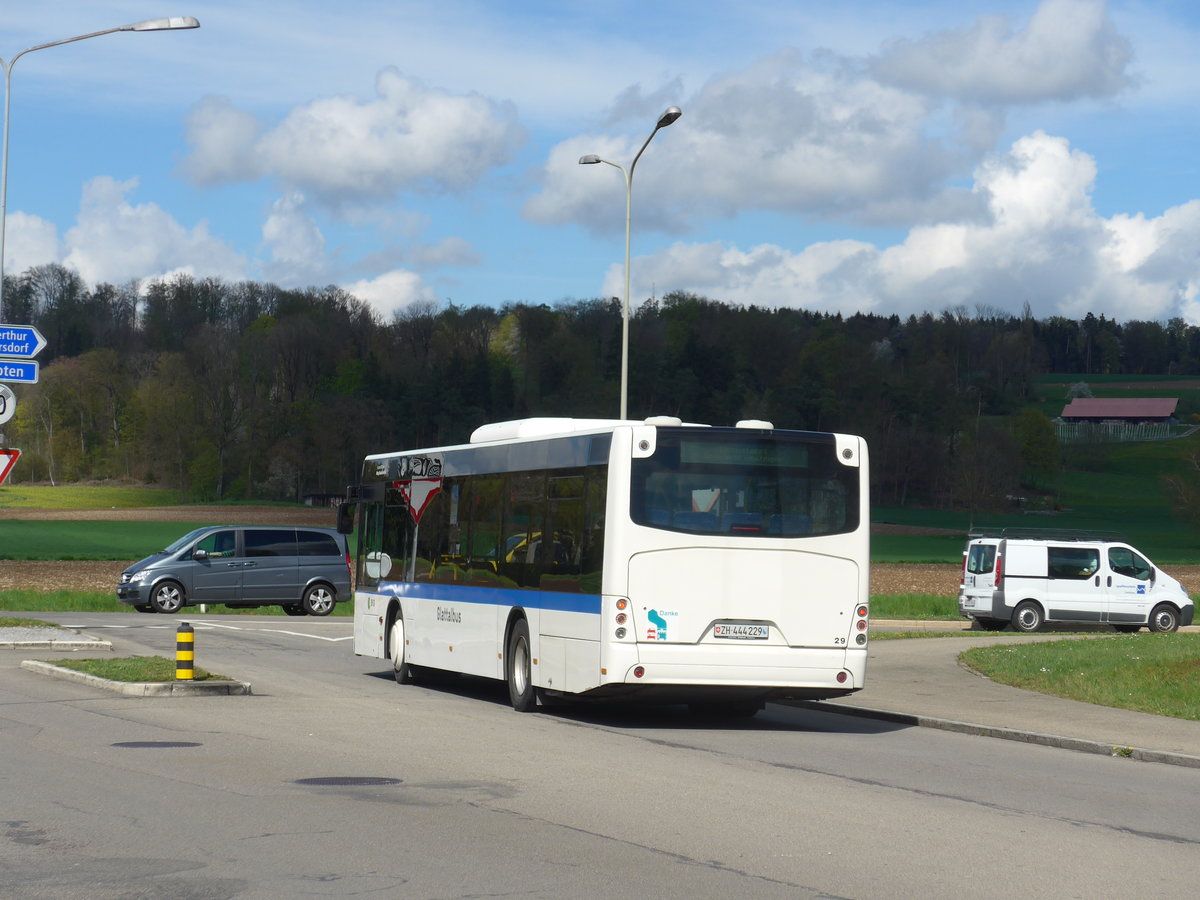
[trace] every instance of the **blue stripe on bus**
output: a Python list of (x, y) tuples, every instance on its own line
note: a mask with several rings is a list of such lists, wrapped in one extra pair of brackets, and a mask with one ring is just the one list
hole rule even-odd
[(401, 597), (409, 597), (440, 602), (474, 603), (507, 607), (519, 607), (558, 611), (601, 614), (601, 595), (474, 586), (470, 587), (438, 584), (405, 582), (380, 582), (375, 592)]

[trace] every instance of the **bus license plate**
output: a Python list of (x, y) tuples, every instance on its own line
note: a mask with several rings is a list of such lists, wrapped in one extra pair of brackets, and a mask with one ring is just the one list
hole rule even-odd
[(742, 640), (769, 640), (769, 626), (757, 624), (721, 623), (714, 625), (713, 633), (715, 638)]

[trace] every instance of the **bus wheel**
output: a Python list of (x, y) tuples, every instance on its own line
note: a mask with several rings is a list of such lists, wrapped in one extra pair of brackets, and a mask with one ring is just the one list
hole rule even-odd
[(1168, 633), (1177, 631), (1180, 621), (1178, 611), (1172, 606), (1163, 602), (1154, 608), (1148, 621), (1148, 627), (1151, 632)]
[(1024, 601), (1017, 606), (1013, 613), (1012, 624), (1017, 631), (1031, 633), (1038, 631), (1042, 626), (1044, 619), (1042, 611), (1038, 604), (1032, 601)]
[(165, 581), (155, 586), (150, 597), (150, 606), (155, 612), (169, 614), (176, 613), (183, 607), (184, 595), (181, 585), (172, 581)]
[(390, 631), (389, 647), (393, 665), (394, 676), (397, 683), (402, 684), (412, 684), (415, 680), (413, 676), (413, 667), (408, 664), (405, 658), (405, 649), (404, 636), (405, 632), (403, 619), (398, 616), (393, 622)]
[(511, 704), (516, 711), (525, 712), (534, 710), (537, 705), (537, 699), (531, 676), (531, 656), (528, 625), (524, 619), (518, 619), (513, 625), (509, 638), (506, 657), (506, 678)]

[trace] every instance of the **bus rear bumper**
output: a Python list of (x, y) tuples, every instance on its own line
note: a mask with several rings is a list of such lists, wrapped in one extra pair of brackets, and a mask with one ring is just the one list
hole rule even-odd
[[(867, 650), (763, 647), (748, 655), (744, 647), (735, 652), (733, 648), (714, 648), (698, 657), (697, 648), (685, 645), (649, 646), (641, 643), (638, 647), (637, 659), (621, 669), (610, 668), (608, 685), (679, 687), (723, 687), (742, 690), (768, 690), (775, 696), (790, 696), (800, 699), (814, 699), (844, 695), (862, 688), (865, 683)], [(747, 664), (747, 655), (757, 657)]]

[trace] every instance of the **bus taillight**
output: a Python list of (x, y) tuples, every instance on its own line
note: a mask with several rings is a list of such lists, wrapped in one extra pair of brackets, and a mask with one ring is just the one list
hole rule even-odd
[(644, 677), (645, 673), (644, 667), (639, 665), (633, 669), (633, 674), (635, 678), (640, 678)]

